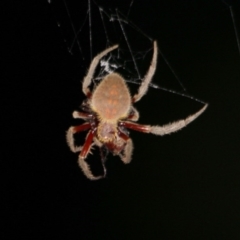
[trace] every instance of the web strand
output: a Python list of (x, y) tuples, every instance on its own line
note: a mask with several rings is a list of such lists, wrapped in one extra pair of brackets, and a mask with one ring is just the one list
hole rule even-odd
[(237, 29), (237, 27), (235, 15), (234, 11), (232, 6), (228, 7), (230, 8), (230, 11), (232, 19), (234, 29), (236, 37), (238, 48), (239, 54), (240, 56), (240, 40), (239, 33)]
[[(101, 7), (93, 0), (84, 0), (86, 3), (85, 17), (79, 28), (76, 30), (69, 8), (65, 0), (63, 1), (68, 18), (70, 22), (74, 37), (70, 46), (69, 51), (72, 55), (74, 45), (77, 44), (78, 48), (84, 60), (84, 56), (79, 39), (86, 38), (88, 34), (87, 40), (89, 41), (90, 52), (89, 50), (89, 58), (92, 60), (94, 56), (93, 47), (93, 41), (96, 45), (95, 37), (95, 33), (93, 30), (93, 25), (95, 28), (95, 21), (99, 17), (98, 28), (100, 25), (100, 30), (104, 33), (103, 40), (106, 41), (106, 47), (109, 47), (113, 42), (120, 44), (119, 50), (109, 54), (108, 58), (102, 60), (98, 71), (94, 80), (102, 79), (102, 77), (116, 70), (122, 70), (130, 76), (130, 80), (125, 81), (136, 84), (141, 84), (142, 76), (144, 73), (140, 72), (143, 70), (139, 67), (151, 49), (149, 46), (146, 51), (146, 46), (144, 51), (133, 52), (132, 46), (131, 35), (128, 35), (128, 26), (133, 31), (149, 41), (152, 46), (153, 39), (148, 35), (138, 26), (134, 22), (129, 19), (129, 17), (134, 1), (135, 0), (129, 0), (128, 10), (127, 10), (125, 15), (117, 9), (113, 10)], [(187, 94), (186, 89), (174, 69), (161, 49), (158, 49), (160, 55), (178, 83), (182, 90), (179, 92), (159, 86), (153, 83), (150, 83), (150, 87), (181, 96), (195, 101), (204, 104), (205, 102)], [(236, 19), (233, 7), (228, 5), (224, 0), (222, 2), (228, 6), (230, 10), (233, 25), (237, 41), (239, 54), (240, 54), (240, 38), (237, 29)], [(111, 31), (113, 28), (118, 40), (114, 39), (114, 35)], [(96, 10), (100, 13), (95, 16)], [(122, 58), (122, 53), (128, 55), (123, 57)], [(47, 1), (51, 4), (51, 0)], [(116, 23), (112, 22), (116, 21)]]
[[(74, 36), (76, 39), (76, 41), (78, 45), (80, 51), (83, 57), (81, 46), (78, 40), (77, 36), (77, 32), (73, 24), (73, 21), (72, 21), (70, 13), (67, 5), (65, 0), (63, 0), (67, 13), (69, 20), (70, 21), (72, 30), (74, 34)], [(70, 47), (69, 51), (72, 55), (71, 49), (72, 50)]]
[(127, 37), (126, 34), (126, 33), (121, 21), (120, 20), (118, 13), (118, 11), (116, 8), (117, 18), (118, 16), (118, 21), (122, 31), (123, 35), (128, 47), (130, 53), (134, 64), (135, 68), (137, 72), (138, 78), (141, 79), (141, 76), (138, 69), (136, 61), (133, 55), (132, 49), (129, 42)]
[(92, 55), (93, 57), (92, 52), (92, 45), (93, 47), (92, 42), (92, 24), (91, 9), (91, 0), (88, 0), (88, 6), (89, 22), (89, 36), (90, 52), (90, 58), (92, 61)]

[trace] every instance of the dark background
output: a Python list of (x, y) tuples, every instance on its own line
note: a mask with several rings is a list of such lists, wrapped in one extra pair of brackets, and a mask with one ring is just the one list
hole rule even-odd
[[(240, 56), (229, 7), (221, 1), (213, 0), (203, 1), (173, 0), (169, 1), (157, 0), (140, 1), (135, 0), (131, 10), (130, 18), (153, 39), (157, 39), (160, 47), (190, 94), (209, 102), (210, 106), (202, 116), (182, 131), (163, 137), (130, 132), (135, 145), (132, 163), (126, 166), (116, 157), (109, 156), (107, 164), (108, 175), (106, 179), (92, 182), (85, 178), (77, 164), (77, 154), (71, 153), (66, 144), (65, 132), (72, 123), (71, 112), (78, 107), (84, 97), (81, 91), (81, 81), (89, 65), (89, 60), (82, 61), (78, 54), (68, 54), (67, 47), (70, 37), (66, 25), (59, 29), (55, 21), (70, 22), (66, 16), (58, 12), (61, 5), (50, 5), (45, 1), (12, 1), (3, 7), (4, 15), (1, 37), (3, 41), (1, 45), (2, 69), (2, 99), (1, 116), (2, 120), (1, 183), (1, 239), (46, 239), (50, 238), (65, 239), (240, 239), (240, 166), (239, 147)], [(162, 124), (186, 117), (202, 107), (199, 102), (151, 88), (147, 95), (136, 106), (141, 115), (140, 123)], [(166, 64), (159, 57), (159, 65), (153, 81), (160, 85), (180, 91), (175, 79)], [(128, 8), (130, 1), (119, 1), (97, 1), (107, 9), (117, 7), (124, 12)], [(79, 10), (79, 15), (86, 11), (86, 4), (81, 1), (73, 1), (78, 7), (68, 7), (74, 17)], [(235, 12), (236, 22), (239, 26), (240, 6), (239, 1), (229, 2)], [(94, 40), (94, 55), (104, 48), (101, 41)]]

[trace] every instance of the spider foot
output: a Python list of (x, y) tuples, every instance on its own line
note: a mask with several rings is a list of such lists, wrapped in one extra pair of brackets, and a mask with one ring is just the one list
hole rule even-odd
[(106, 169), (104, 165), (105, 164), (102, 164), (103, 168), (103, 175), (97, 176), (93, 175), (93, 174), (88, 163), (86, 162), (84, 158), (80, 157), (79, 158), (78, 163), (84, 174), (88, 179), (93, 180), (98, 180), (106, 177)]
[(80, 152), (82, 150), (82, 146), (75, 146), (74, 141), (73, 135), (74, 133), (73, 127), (70, 127), (67, 132), (66, 135), (66, 137), (67, 143), (71, 151), (75, 153), (78, 152)]

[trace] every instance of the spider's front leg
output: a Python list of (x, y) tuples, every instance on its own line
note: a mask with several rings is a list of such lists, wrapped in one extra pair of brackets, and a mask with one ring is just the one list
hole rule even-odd
[(85, 95), (89, 97), (91, 94), (89, 87), (89, 85), (90, 85), (95, 72), (97, 66), (102, 57), (103, 57), (110, 52), (119, 47), (117, 46), (119, 45), (115, 45), (113, 46), (108, 48), (97, 55), (95, 56), (90, 65), (87, 75), (84, 77), (82, 86), (82, 90)]
[(155, 72), (157, 64), (157, 56), (158, 50), (157, 43), (155, 40), (153, 43), (153, 54), (151, 63), (147, 73), (146, 74), (138, 90), (138, 93), (133, 96), (133, 102), (136, 102), (140, 100), (146, 93), (149, 87), (149, 85), (152, 80), (152, 78)]

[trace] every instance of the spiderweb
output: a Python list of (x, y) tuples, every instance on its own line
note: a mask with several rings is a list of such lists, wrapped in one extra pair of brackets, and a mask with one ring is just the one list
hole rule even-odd
[[(223, 14), (228, 14), (232, 21), (232, 29), (234, 33), (236, 41), (236, 46), (240, 56), (240, 46), (239, 33), (235, 14), (235, 10), (231, 2), (222, 0), (216, 1), (209, 1), (205, 12), (195, 11), (190, 12), (190, 16), (196, 15), (195, 21), (191, 22), (180, 15), (191, 9), (197, 9), (198, 1), (185, 3), (178, 3), (180, 8), (176, 8), (178, 12), (172, 12), (172, 17), (165, 18), (168, 22), (158, 24), (153, 28), (149, 27), (152, 20), (136, 21), (140, 16), (145, 17), (142, 10), (138, 11), (143, 5), (137, 1), (131, 0), (122, 2), (114, 1), (109, 2), (98, 0), (92, 0), (74, 1), (66, 0), (58, 1), (48, 0), (52, 7), (55, 14), (57, 23), (60, 29), (63, 33), (63, 37), (67, 49), (70, 54), (78, 56), (79, 64), (87, 70), (88, 66), (95, 55), (110, 46), (115, 44), (119, 44), (119, 48), (112, 52), (102, 59), (94, 77), (94, 83), (98, 82), (107, 74), (111, 72), (116, 71), (123, 75), (126, 81), (136, 85), (140, 84), (149, 66), (152, 54), (152, 46), (153, 40), (158, 39), (159, 50), (158, 64), (162, 69), (163, 65), (170, 76), (172, 84), (164, 85), (164, 81), (158, 82), (152, 81), (151, 87), (169, 92), (186, 97), (198, 102), (204, 103), (204, 101), (190, 95), (183, 84), (184, 80), (181, 75), (176, 69), (176, 65), (172, 64), (171, 54), (173, 55), (172, 49), (168, 51), (169, 45), (174, 49), (174, 46), (172, 38), (167, 42), (162, 36), (159, 40), (157, 32), (164, 32), (164, 23), (167, 27), (172, 26), (169, 31), (174, 40), (175, 37), (186, 29), (193, 29), (191, 34), (194, 35), (195, 29), (209, 23), (213, 20), (218, 21)], [(171, 25), (171, 21), (178, 18), (181, 20), (181, 26)], [(163, 0), (159, 6), (168, 8)], [(160, 16), (154, 15), (151, 18), (155, 19)], [(149, 1), (149, 4), (144, 6), (150, 6), (153, 1)], [(173, 10), (169, 9), (169, 16)], [(177, 1), (171, 1), (176, 5)], [(214, 8), (210, 5), (214, 2)], [(155, 0), (155, 7), (157, 5)]]

